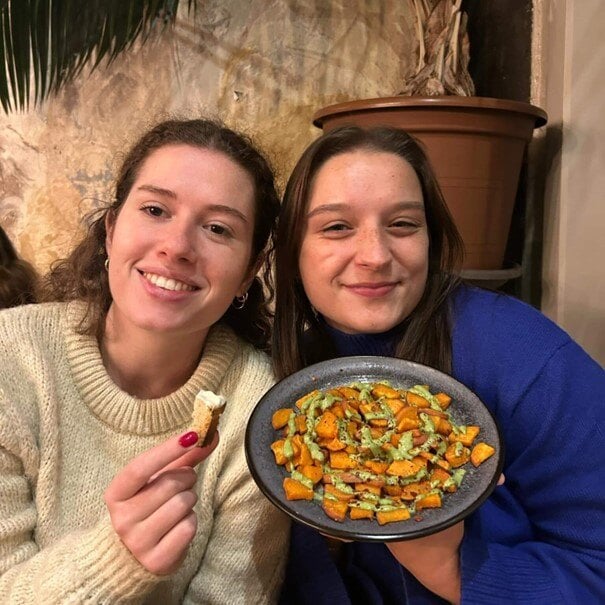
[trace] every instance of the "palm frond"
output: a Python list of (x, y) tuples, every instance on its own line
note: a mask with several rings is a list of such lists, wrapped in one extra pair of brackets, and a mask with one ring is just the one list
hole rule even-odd
[[(146, 40), (151, 32), (173, 24), (180, 0), (68, 0), (0, 0), (0, 102), (5, 112), (28, 108), (31, 102), (38, 104), (77, 76), (87, 64), (94, 68), (106, 59), (110, 63), (122, 52), (130, 48), (136, 40)], [(195, 7), (195, 0), (187, 0), (189, 10)]]

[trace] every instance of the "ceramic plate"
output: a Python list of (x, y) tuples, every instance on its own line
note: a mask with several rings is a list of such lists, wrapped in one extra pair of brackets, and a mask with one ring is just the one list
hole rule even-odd
[[(282, 380), (267, 392), (255, 407), (247, 426), (245, 438), (246, 458), (252, 475), (261, 490), (269, 500), (295, 520), (328, 535), (345, 539), (378, 542), (413, 539), (440, 531), (465, 518), (486, 500), (495, 487), (503, 465), (503, 447), (498, 428), (490, 412), (474, 393), (453, 378), (430, 367), (394, 358), (373, 356), (357, 356), (340, 358), (312, 365)], [(464, 466), (466, 474), (459, 490), (443, 497), (443, 507), (436, 509), (423, 509), (414, 517), (405, 521), (380, 525), (374, 520), (346, 520), (339, 522), (329, 518), (316, 501), (286, 501), (282, 484), (284, 477), (288, 475), (285, 468), (276, 464), (270, 444), (281, 437), (281, 432), (275, 431), (271, 424), (272, 414), (280, 408), (293, 406), (296, 400), (314, 389), (327, 389), (352, 382), (375, 382), (387, 379), (396, 388), (407, 388), (419, 384), (428, 384), (432, 393), (443, 391), (453, 398), (448, 410), (457, 424), (475, 424), (481, 426), (480, 439), (495, 447), (496, 453), (477, 468), (469, 463)]]

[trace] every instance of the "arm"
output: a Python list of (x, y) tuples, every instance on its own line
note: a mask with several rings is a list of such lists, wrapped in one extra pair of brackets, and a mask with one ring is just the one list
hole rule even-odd
[(506, 445), (506, 482), (476, 515), (467, 520), (465, 535), (460, 550), (463, 603), (495, 602), (518, 603), (536, 602), (561, 603), (596, 603), (605, 601), (605, 492), (602, 475), (605, 464), (605, 372), (575, 343), (568, 341), (548, 358), (534, 380), (518, 396), (503, 390), (497, 410)]
[[(141, 455), (118, 474), (107, 491), (106, 496), (113, 524), (104, 514), (94, 526), (51, 538), (41, 550), (36, 540), (36, 526), (39, 516), (44, 515), (52, 525), (53, 509), (59, 506), (60, 493), (39, 495), (37, 499), (32, 496), (38, 473), (45, 472), (37, 466), (38, 451), (30, 433), (16, 414), (11, 414), (11, 407), (4, 401), (0, 413), (0, 453), (0, 602), (7, 603), (28, 601), (36, 602), (43, 593), (47, 602), (138, 602), (161, 580), (158, 576), (178, 565), (188, 541), (179, 547), (170, 536), (179, 531), (178, 523), (159, 546), (152, 540), (163, 525), (154, 519), (152, 530), (146, 527), (146, 516), (141, 511), (148, 513), (149, 504), (160, 496), (166, 497), (166, 477), (171, 474), (177, 478), (168, 483), (173, 487), (183, 472), (196, 476), (190, 468), (206, 456), (212, 448), (194, 448), (184, 453), (175, 438)], [(144, 484), (142, 491), (133, 485), (145, 471), (156, 477)], [(113, 526), (120, 527), (124, 535), (120, 538)], [(66, 514), (77, 514), (77, 510), (68, 510)], [(140, 538), (141, 526), (146, 540)], [(160, 501), (158, 514), (163, 514)], [(165, 568), (158, 567), (160, 560)]]

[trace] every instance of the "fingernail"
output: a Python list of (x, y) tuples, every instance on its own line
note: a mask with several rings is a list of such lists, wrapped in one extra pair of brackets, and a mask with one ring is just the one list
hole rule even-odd
[(192, 431), (182, 435), (179, 439), (179, 443), (183, 448), (189, 447), (193, 445), (198, 441), (199, 437), (197, 432)]

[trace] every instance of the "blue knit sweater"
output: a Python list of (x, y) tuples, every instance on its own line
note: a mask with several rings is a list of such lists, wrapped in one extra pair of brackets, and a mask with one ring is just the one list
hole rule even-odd
[[(605, 603), (605, 372), (568, 335), (536, 310), (511, 297), (462, 286), (456, 294), (453, 311), (453, 376), (474, 391), (490, 409), (500, 425), (505, 445), (505, 485), (498, 487), (484, 505), (465, 520), (465, 534), (460, 550), (463, 604), (492, 605), (507, 604), (588, 605)], [(416, 605), (446, 603), (416, 581), (381, 544), (355, 543), (344, 545), (344, 562), (339, 569), (329, 554), (324, 538), (313, 530), (294, 523), (287, 571), (281, 604), (303, 604)], [(393, 354), (393, 334), (351, 336), (329, 330), (340, 355)]]

